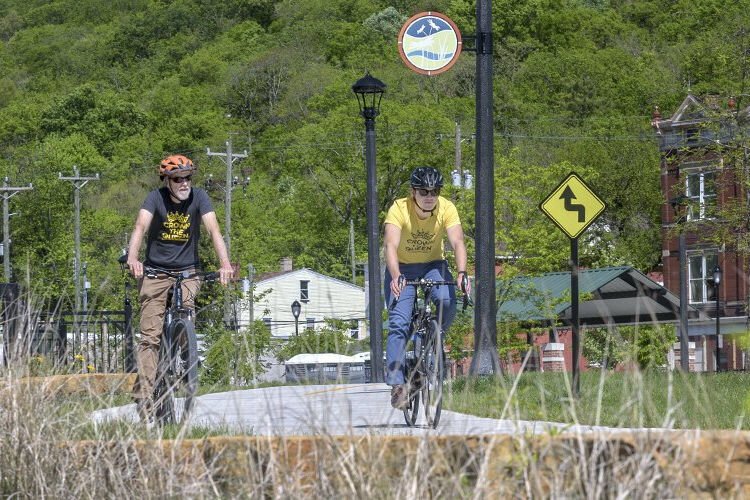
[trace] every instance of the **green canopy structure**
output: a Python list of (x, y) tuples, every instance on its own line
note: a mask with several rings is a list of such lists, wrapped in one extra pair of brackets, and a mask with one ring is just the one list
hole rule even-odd
[[(578, 274), (579, 282), (579, 319), (581, 326), (596, 326), (670, 323), (679, 321), (679, 298), (661, 285), (632, 267), (624, 266), (593, 269), (581, 269)], [(570, 294), (571, 272), (554, 272), (532, 277), (518, 277), (507, 283), (497, 282), (498, 298), (497, 320), (541, 323), (548, 325), (560, 322), (571, 324), (571, 307)], [(688, 318), (699, 318), (700, 312), (691, 306), (688, 311)]]

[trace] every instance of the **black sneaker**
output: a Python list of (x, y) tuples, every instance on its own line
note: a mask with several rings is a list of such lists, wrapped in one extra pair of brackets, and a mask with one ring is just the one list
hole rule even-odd
[(407, 407), (408, 402), (407, 397), (407, 393), (405, 385), (393, 385), (391, 391), (391, 403), (392, 407), (396, 409), (403, 410)]

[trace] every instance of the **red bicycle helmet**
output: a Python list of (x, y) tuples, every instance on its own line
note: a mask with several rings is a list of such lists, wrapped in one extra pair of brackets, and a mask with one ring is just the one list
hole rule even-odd
[(164, 176), (170, 177), (190, 175), (195, 172), (196, 168), (190, 159), (182, 155), (171, 155), (160, 162), (159, 169), (159, 175), (163, 177)]

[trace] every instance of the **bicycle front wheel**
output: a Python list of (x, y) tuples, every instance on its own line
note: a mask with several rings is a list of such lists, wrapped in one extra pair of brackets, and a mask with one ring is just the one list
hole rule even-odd
[(440, 419), (442, 406), (443, 384), (445, 377), (445, 361), (443, 349), (443, 342), (441, 329), (436, 320), (432, 320), (429, 324), (426, 334), (426, 343), (424, 351), (424, 362), (425, 379), (422, 385), (423, 402), (425, 415), (428, 425), (433, 428), (436, 428)]
[(198, 364), (197, 341), (194, 326), (189, 320), (179, 319), (171, 324), (162, 338), (160, 352), (159, 367), (154, 398), (155, 412), (158, 420), (161, 424), (182, 423), (187, 419), (192, 408), (198, 385)]
[(418, 353), (422, 350), (420, 337), (416, 336), (414, 340), (411, 344), (411, 350), (407, 351), (406, 364), (406, 378), (407, 398), (408, 396), (407, 405), (403, 411), (406, 424), (411, 427), (415, 425), (419, 413), (420, 397), (420, 381), (419, 366), (420, 362)]

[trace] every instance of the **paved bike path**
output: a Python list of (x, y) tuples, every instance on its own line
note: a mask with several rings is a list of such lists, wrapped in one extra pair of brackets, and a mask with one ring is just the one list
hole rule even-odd
[[(547, 433), (553, 429), (578, 433), (610, 432), (619, 430), (600, 426), (567, 425), (549, 422), (490, 419), (444, 410), (437, 429), (429, 428), (423, 418), (422, 407), (416, 427), (409, 427), (405, 424), (403, 412), (390, 408), (390, 388), (384, 384), (348, 384), (344, 385), (294, 385), (207, 394), (197, 398), (190, 421), (193, 426), (239, 430), (252, 435), (359, 435), (363, 434), (384, 435), (411, 435), (434, 434), (440, 435), (533, 434)], [(121, 420), (137, 421), (134, 404), (97, 411), (92, 414), (93, 421)]]

